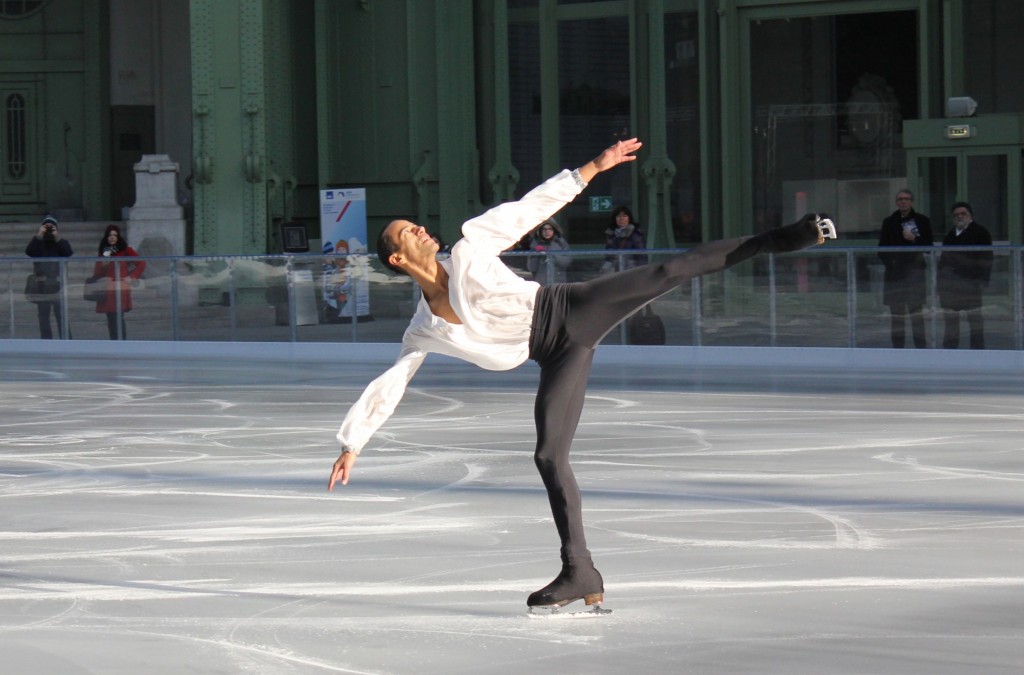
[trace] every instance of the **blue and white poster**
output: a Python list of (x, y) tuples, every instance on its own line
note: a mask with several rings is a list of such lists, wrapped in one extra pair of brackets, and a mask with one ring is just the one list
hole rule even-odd
[(351, 321), (355, 318), (369, 316), (370, 312), (369, 301), (367, 227), (365, 188), (320, 190), (320, 219), (324, 258), (323, 267), (323, 296), (328, 321)]

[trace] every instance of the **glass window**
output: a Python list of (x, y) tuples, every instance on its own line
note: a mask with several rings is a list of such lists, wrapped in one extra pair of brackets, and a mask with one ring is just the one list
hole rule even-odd
[(702, 232), (701, 219), (701, 168), (698, 47), (698, 28), (697, 13), (670, 13), (665, 16), (664, 26), (665, 44), (665, 88), (667, 153), (676, 170), (671, 193), (671, 210), (674, 234), (678, 246), (700, 241)]
[(952, 95), (967, 95), (977, 101), (979, 113), (1018, 113), (1024, 111), (1024, 87), (1020, 87), (1020, 76), (1024, 69), (1024, 42), (1020, 38), (1024, 31), (1024, 13), (1019, 0), (978, 0), (963, 3), (964, 72), (967, 91), (953, 92)]
[[(591, 159), (600, 150), (621, 138), (628, 138), (636, 133), (631, 124), (629, 24), (627, 16), (560, 22), (558, 31), (559, 113), (559, 145), (562, 165), (577, 166)], [(610, 221), (610, 212), (589, 210), (589, 200), (578, 200), (563, 211), (563, 223), (573, 243), (603, 243), (605, 229)], [(630, 170), (600, 173), (588, 188), (588, 196), (610, 196), (613, 204), (625, 204), (635, 211)]]
[(0, 3), (0, 18), (7, 19), (20, 19), (28, 17), (41, 10), (49, 0), (2, 0)]
[(512, 161), (520, 176), (519, 195), (542, 182), (541, 169), (541, 93), (539, 31), (536, 22), (509, 23), (509, 80), (510, 130)]
[(995, 241), (1008, 239), (1008, 206), (1006, 190), (1008, 186), (1007, 156), (1002, 154), (991, 155), (968, 155), (967, 160), (967, 190), (975, 219), (979, 223), (986, 226)]
[(754, 144), (752, 151), (754, 222), (758, 230), (794, 221), (807, 211), (828, 211), (843, 224), (843, 238), (876, 239), (880, 222), (891, 210), (892, 195), (905, 184), (906, 171), (901, 136), (901, 119), (918, 115), (916, 14), (912, 12), (881, 13), (757, 21), (751, 27), (751, 79)]

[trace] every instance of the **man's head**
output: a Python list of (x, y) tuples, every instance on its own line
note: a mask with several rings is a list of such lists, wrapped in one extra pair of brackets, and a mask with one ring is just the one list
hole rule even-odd
[(954, 222), (958, 230), (964, 228), (973, 221), (973, 216), (970, 204), (964, 201), (958, 201), (952, 205), (951, 211)]
[(397, 274), (410, 275), (409, 268), (426, 259), (434, 260), (439, 247), (437, 243), (423, 227), (406, 220), (394, 220), (382, 230), (377, 242), (377, 254), (382, 264)]
[(378, 238), (376, 248), (378, 257), (380, 261), (384, 266), (397, 274), (404, 275), (408, 275), (405, 271), (399, 267), (393, 264), (390, 260), (392, 256), (397, 250), (397, 246), (388, 236), (390, 225), (382, 230)]
[(903, 189), (896, 193), (895, 201), (897, 208), (904, 216), (912, 210), (914, 198), (913, 193), (908, 189)]

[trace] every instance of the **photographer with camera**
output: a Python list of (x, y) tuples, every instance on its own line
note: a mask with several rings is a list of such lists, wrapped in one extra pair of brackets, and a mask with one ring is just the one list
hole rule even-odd
[[(61, 285), (61, 262), (54, 260), (33, 263), (34, 272), (27, 281), (25, 290), (27, 298), (37, 306), (40, 335), (42, 339), (53, 339), (49, 315), (52, 310), (57, 326), (57, 337), (63, 336), (62, 318)], [(57, 220), (51, 216), (46, 216), (42, 221), (38, 231), (26, 246), (25, 253), (31, 258), (47, 258), (70, 257), (73, 253), (70, 243), (60, 237)], [(72, 337), (68, 327), (68, 338)]]

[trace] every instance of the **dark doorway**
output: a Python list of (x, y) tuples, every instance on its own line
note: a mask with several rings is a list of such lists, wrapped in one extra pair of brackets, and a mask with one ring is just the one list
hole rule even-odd
[(111, 219), (122, 220), (123, 208), (132, 206), (135, 202), (135, 186), (134, 165), (140, 161), (143, 154), (155, 154), (155, 110), (154, 106), (129, 105), (111, 106), (112, 171), (111, 182)]

